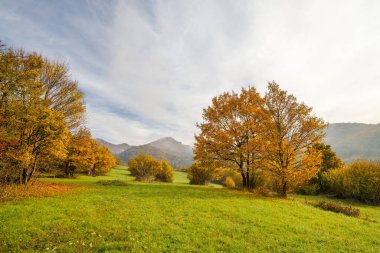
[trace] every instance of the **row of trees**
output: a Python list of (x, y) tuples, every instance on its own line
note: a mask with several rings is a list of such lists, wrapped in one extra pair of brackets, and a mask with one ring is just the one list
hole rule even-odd
[(257, 175), (264, 173), (270, 176), (272, 186), (282, 197), (286, 197), (288, 192), (317, 175), (322, 162), (322, 153), (315, 146), (322, 141), (326, 126), (325, 122), (312, 114), (312, 109), (303, 103), (299, 103), (295, 97), (279, 87), (275, 82), (269, 82), (265, 96), (260, 95), (254, 87), (243, 88), (240, 93), (226, 92), (212, 99), (212, 105), (203, 110), (203, 122), (196, 125), (200, 130), (199, 134), (195, 136), (196, 141), (194, 151), (196, 160), (201, 166), (214, 168), (219, 167), (231, 168), (239, 172), (242, 178), (242, 187), (250, 189), (254, 189)]
[(25, 184), (30, 181), (37, 171), (59, 168), (71, 174), (79, 168), (86, 170), (93, 174), (99, 168), (108, 168), (115, 164), (115, 160), (109, 152), (95, 143), (88, 130), (82, 128), (85, 109), (83, 98), (83, 93), (79, 90), (77, 82), (71, 79), (66, 65), (58, 62), (49, 60), (36, 53), (28, 53), (23, 50), (8, 48), (1, 44), (0, 51), (0, 177), (1, 183), (17, 183)]

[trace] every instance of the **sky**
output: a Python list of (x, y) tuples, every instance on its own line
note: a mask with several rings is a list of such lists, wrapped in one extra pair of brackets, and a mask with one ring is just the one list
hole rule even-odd
[(308, 0), (248, 0), (167, 0), (163, 1), (81, 0), (0, 0), (0, 39), (9, 46), (38, 52), (49, 58), (68, 64), (72, 78), (78, 81), (85, 96), (87, 110), (86, 121), (94, 136), (114, 143), (143, 144), (168, 135), (186, 144), (193, 144), (197, 130), (195, 124), (202, 121), (202, 109), (210, 105), (211, 98), (225, 91), (238, 90), (242, 87), (255, 86), (263, 95), (268, 81), (276, 81), (280, 86), (313, 108), (313, 113), (330, 123), (347, 122), (380, 123), (380, 0), (335, 0)]

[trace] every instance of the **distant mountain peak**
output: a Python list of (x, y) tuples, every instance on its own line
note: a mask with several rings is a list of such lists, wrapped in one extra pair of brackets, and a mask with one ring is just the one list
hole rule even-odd
[(126, 143), (116, 144), (114, 144), (99, 138), (96, 139), (97, 143), (104, 146), (108, 148), (111, 152), (112, 153), (116, 155), (117, 154), (121, 153), (126, 150), (130, 149), (132, 146)]
[(117, 156), (121, 159), (126, 162), (131, 158), (139, 154), (143, 153), (151, 155), (158, 159), (165, 159), (174, 167), (189, 166), (193, 161), (193, 155), (191, 146), (185, 145), (171, 137), (164, 137), (144, 145), (136, 146), (124, 151)]

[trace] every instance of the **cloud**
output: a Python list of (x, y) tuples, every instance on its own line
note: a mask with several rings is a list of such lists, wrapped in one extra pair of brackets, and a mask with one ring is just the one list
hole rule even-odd
[(223, 1), (94, 1), (16, 1), (3, 1), (0, 5), (0, 33), (5, 35), (4, 41), (31, 50), (37, 50), (50, 57), (60, 59), (69, 63), (74, 78), (79, 80), (87, 96), (88, 112), (87, 121), (95, 136), (111, 141), (138, 144), (169, 135), (189, 144), (193, 142), (196, 122), (201, 120), (202, 109), (208, 105), (212, 97), (226, 90), (238, 90), (241, 86), (254, 85), (263, 93), (267, 81), (275, 80), (283, 87), (314, 108), (315, 113), (331, 122), (352, 121), (371, 123), (379, 123), (379, 117), (374, 111), (380, 104), (376, 94), (380, 94), (380, 75), (377, 70), (380, 66), (380, 2), (374, 1)]

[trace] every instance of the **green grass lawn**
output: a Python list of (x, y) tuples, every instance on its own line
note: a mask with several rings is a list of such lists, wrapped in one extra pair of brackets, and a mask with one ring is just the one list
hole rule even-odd
[[(305, 200), (312, 201), (322, 199), (318, 197), (292, 196), (288, 199), (255, 197), (251, 194), (222, 188), (194, 186), (187, 185), (186, 173), (176, 172), (174, 183), (135, 183), (125, 167), (117, 167), (106, 176), (93, 178), (84, 176), (77, 179), (42, 179), (48, 181), (79, 185), (84, 189), (78, 192), (48, 197), (27, 199), (0, 203), (0, 252), (44, 251), (67, 252), (244, 252), (380, 252), (380, 208), (351, 203), (361, 209), (361, 217), (355, 218), (322, 210), (305, 204)], [(123, 186), (98, 184), (98, 180), (121, 180), (128, 183)]]

